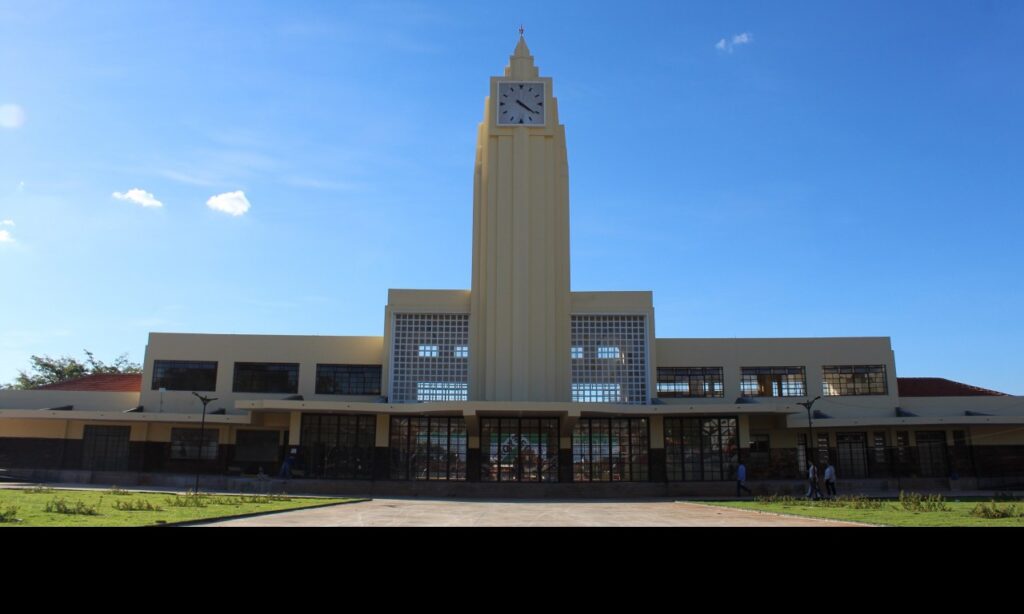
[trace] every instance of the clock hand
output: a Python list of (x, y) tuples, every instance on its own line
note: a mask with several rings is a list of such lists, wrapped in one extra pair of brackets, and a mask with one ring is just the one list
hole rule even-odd
[(537, 113), (521, 101), (517, 100), (515, 102), (524, 108), (531, 113)]

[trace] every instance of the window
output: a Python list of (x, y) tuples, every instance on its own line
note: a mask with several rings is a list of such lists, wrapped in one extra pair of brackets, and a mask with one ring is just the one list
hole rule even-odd
[(299, 363), (235, 363), (233, 392), (297, 394), (298, 389)]
[(621, 385), (616, 383), (598, 383), (578, 384), (574, 383), (572, 386), (572, 402), (595, 403), (623, 403), (621, 391)]
[(851, 366), (823, 366), (823, 374), (822, 395), (827, 396), (878, 395), (887, 395), (887, 386), (885, 365), (853, 365)]
[(648, 400), (647, 336), (648, 332), (646, 318), (642, 315), (571, 315), (571, 393), (573, 399), (582, 402), (610, 402), (628, 404), (646, 404)]
[(351, 395), (381, 395), (381, 375), (382, 367), (378, 365), (351, 365), (317, 364), (316, 394)]
[[(218, 444), (219, 434), (216, 429), (197, 429), (171, 428), (171, 458), (182, 460), (216, 460), (218, 455)], [(200, 436), (202, 432), (202, 445), (200, 451)]]
[(376, 415), (302, 414), (301, 442), (307, 470), (310, 477), (341, 479), (372, 479), (374, 461)]
[[(234, 460), (240, 462), (260, 462), (275, 463), (279, 460), (280, 432), (275, 430), (268, 431), (260, 430), (238, 430), (236, 434), (236, 442)], [(277, 468), (269, 464), (265, 469), (272, 471)]]
[(659, 367), (657, 371), (658, 376), (657, 391), (659, 397), (675, 398), (686, 397), (724, 397), (723, 367), (700, 367), (690, 368), (668, 367)]
[(130, 442), (130, 427), (124, 426), (101, 426), (85, 425), (82, 443), (82, 469), (113, 471), (122, 471), (128, 469)]
[(648, 427), (647, 418), (584, 418), (579, 420), (573, 430), (572, 441), (574, 482), (600, 481), (648, 481)]
[(481, 481), (557, 482), (558, 477), (559, 422), (557, 418), (481, 418)]
[(390, 451), (391, 455), (390, 472), (391, 479), (402, 480), (466, 480), (467, 444), (468, 440), (465, 419), (461, 417), (418, 417), (392, 417), (390, 433), (391, 444)]
[(749, 450), (752, 461), (754, 460), (767, 462), (770, 457), (770, 438), (768, 434), (757, 434), (753, 433), (750, 435)]
[(155, 360), (153, 368), (152, 390), (166, 389), (180, 391), (214, 391), (216, 387), (216, 380), (218, 363), (214, 361), (193, 361)]
[(468, 398), (469, 348), (469, 314), (435, 313), (431, 314), (395, 313), (392, 322), (391, 370), (389, 400), (397, 403), (423, 401), (463, 401)]
[(806, 380), (804, 367), (742, 367), (741, 372), (741, 396), (758, 397), (777, 397), (806, 396)]
[(738, 464), (738, 420), (734, 417), (720, 418), (716, 417), (672, 418), (666, 417), (664, 421), (665, 435), (666, 468), (669, 481), (716, 481), (736, 479), (736, 468)]
[(883, 465), (887, 462), (886, 445), (886, 436), (884, 431), (877, 431), (873, 433), (874, 443), (874, 461), (876, 464)]
[(468, 384), (455, 382), (417, 382), (416, 387), (417, 391), (416, 396), (416, 400), (421, 402), (442, 401), (466, 401), (468, 398)]

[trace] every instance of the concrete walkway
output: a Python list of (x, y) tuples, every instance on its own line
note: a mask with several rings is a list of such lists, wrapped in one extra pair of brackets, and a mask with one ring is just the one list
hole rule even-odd
[(371, 501), (309, 510), (301, 510), (208, 524), (203, 526), (279, 527), (328, 526), (379, 527), (384, 526), (457, 527), (673, 527), (806, 526), (867, 526), (851, 523), (782, 516), (668, 500), (646, 501), (557, 502), (545, 501), (494, 501), (395, 499), (376, 499)]

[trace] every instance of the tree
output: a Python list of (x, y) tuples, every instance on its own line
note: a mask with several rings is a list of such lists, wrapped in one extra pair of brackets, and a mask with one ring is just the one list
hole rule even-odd
[(13, 384), (8, 384), (6, 388), (25, 390), (78, 378), (88, 375), (99, 374), (142, 373), (141, 364), (128, 361), (127, 354), (120, 355), (109, 365), (95, 358), (94, 354), (88, 350), (84, 350), (86, 357), (85, 361), (81, 361), (71, 356), (62, 356), (58, 358), (34, 355), (30, 357), (31, 364), (30, 373), (19, 371), (19, 375)]

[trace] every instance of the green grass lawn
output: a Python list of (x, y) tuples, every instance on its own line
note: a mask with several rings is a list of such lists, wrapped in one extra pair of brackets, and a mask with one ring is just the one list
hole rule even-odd
[(61, 490), (39, 487), (31, 489), (0, 489), (0, 527), (23, 526), (146, 526), (274, 511), (280, 511), (359, 501), (362, 499), (335, 498), (303, 498), (284, 495), (177, 495), (173, 493), (130, 492), (117, 489), (101, 490)]
[[(823, 501), (816, 502), (788, 497), (762, 498), (756, 501), (722, 501), (694, 502), (760, 511), (865, 523), (878, 525), (932, 527), (937, 526), (1005, 526), (1024, 527), (1024, 501), (1002, 501), (994, 503), (995, 507), (1005, 513), (1014, 513), (1015, 517), (999, 518), (986, 518), (971, 514), (981, 504), (992, 506), (991, 500), (942, 499), (933, 501), (930, 505), (924, 500), (918, 507), (911, 499), (906, 506), (899, 500), (889, 499), (841, 498), (833, 502)], [(942, 511), (928, 508), (945, 507)]]

